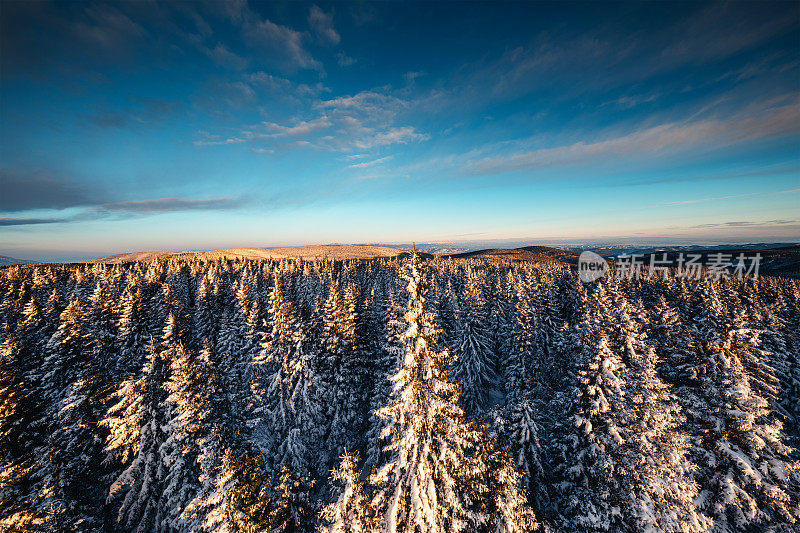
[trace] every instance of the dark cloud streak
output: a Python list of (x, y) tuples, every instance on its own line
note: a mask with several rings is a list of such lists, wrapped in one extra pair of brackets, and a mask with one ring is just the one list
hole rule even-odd
[(186, 105), (183, 101), (175, 99), (131, 96), (129, 105), (114, 108), (106, 107), (100, 107), (93, 113), (82, 115), (90, 124), (102, 129), (112, 129), (131, 128), (139, 126), (154, 126), (162, 123), (172, 116), (185, 110)]
[(11, 226), (34, 225), (57, 223), (69, 221), (69, 219), (61, 218), (0, 218), (0, 227)]
[(13, 212), (34, 209), (61, 209), (99, 204), (109, 201), (102, 191), (79, 184), (74, 180), (55, 176), (42, 171), (22, 172), (0, 171), (0, 211)]
[(81, 212), (73, 216), (62, 218), (3, 218), (3, 225), (39, 224), (93, 219), (119, 215), (144, 215), (183, 211), (222, 210), (238, 208), (250, 203), (248, 199), (228, 197), (204, 198), (165, 197), (140, 200), (120, 200), (112, 198), (102, 190), (80, 182), (76, 177), (56, 176), (43, 171), (13, 172), (3, 170), (0, 174), (0, 212), (17, 212), (41, 209), (62, 210), (72, 208), (86, 208)]
[(227, 197), (219, 198), (197, 199), (170, 197), (153, 199), (116, 202), (102, 205), (95, 208), (97, 212), (138, 214), (159, 214), (180, 211), (215, 210), (224, 210), (241, 207), (247, 203), (245, 199), (240, 199)]

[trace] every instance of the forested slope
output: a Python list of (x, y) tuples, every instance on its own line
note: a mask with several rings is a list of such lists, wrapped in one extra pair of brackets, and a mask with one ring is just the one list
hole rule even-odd
[(584, 286), (566, 265), (459, 260), (321, 261), (208, 261), (175, 258), (127, 264), (21, 265), (0, 269), (0, 529), (8, 531), (502, 531), (794, 531), (800, 519), (798, 455), (800, 393), (800, 283), (787, 279), (606, 279)]

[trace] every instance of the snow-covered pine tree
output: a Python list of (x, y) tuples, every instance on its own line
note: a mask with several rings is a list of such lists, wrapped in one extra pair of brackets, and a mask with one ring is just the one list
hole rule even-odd
[(253, 362), (258, 356), (260, 349), (257, 329), (260, 324), (260, 310), (257, 303), (252, 300), (251, 292), (246, 284), (237, 282), (232, 305), (228, 306), (222, 319), (216, 353), (223, 355), (226, 362), (226, 375), (222, 376), (226, 393), (232, 396), (231, 412), (232, 422), (243, 428), (245, 427), (253, 401), (250, 385), (252, 380)]
[(534, 313), (530, 305), (531, 301), (527, 294), (524, 283), (518, 282), (515, 288), (517, 295), (515, 299), (514, 316), (510, 331), (508, 360), (504, 366), (504, 387), (506, 402), (493, 422), (493, 429), (508, 447), (522, 474), (522, 484), (526, 489), (537, 512), (543, 510), (549, 500), (542, 461), (543, 444), (540, 439), (541, 427), (541, 414), (544, 404), (537, 396), (543, 395), (540, 377), (536, 371), (535, 356), (539, 351), (537, 344), (540, 338), (535, 329)]
[(258, 339), (253, 328), (256, 324), (250, 324), (250, 317), (254, 303), (249, 289), (246, 285), (237, 283), (234, 287), (234, 291), (232, 305), (226, 305), (218, 337), (217, 347), (220, 352), (230, 354), (236, 361), (234, 366), (241, 364), (249, 364), (253, 359), (259, 350)]
[(101, 531), (104, 524), (104, 504), (105, 488), (104, 484), (103, 451), (104, 432), (97, 426), (102, 416), (103, 392), (101, 385), (104, 379), (87, 368), (68, 389), (60, 412), (55, 420), (54, 429), (50, 435), (48, 465), (50, 469), (45, 488), (46, 497), (44, 505), (54, 524), (58, 524), (61, 531), (65, 524), (72, 524), (66, 531)]
[(761, 336), (763, 349), (773, 354), (769, 361), (774, 368), (780, 391), (772, 397), (777, 409), (784, 415), (785, 427), (786, 434), (792, 437), (795, 447), (800, 443), (800, 346), (796, 346), (792, 341), (798, 333), (791, 331), (791, 311), (787, 309), (790, 305), (786, 300), (782, 291), (778, 291), (775, 303), (766, 310), (762, 323), (764, 331)]
[(559, 511), (564, 520), (564, 527), (574, 527), (586, 531), (608, 531), (622, 522), (622, 494), (619, 486), (620, 478), (615, 478), (614, 450), (624, 442), (618, 431), (622, 414), (620, 403), (623, 398), (623, 379), (618, 375), (623, 363), (612, 351), (605, 336), (601, 334), (598, 339), (587, 338), (584, 342), (584, 352), (580, 357), (589, 361), (579, 375), (579, 384), (572, 422), (573, 431), (566, 430), (567, 449), (561, 459), (563, 480), (558, 486), (562, 497)]
[(651, 311), (647, 329), (649, 339), (658, 356), (659, 366), (659, 373), (665, 381), (677, 387), (683, 384), (679, 381), (681, 377), (678, 369), (685, 366), (687, 361), (693, 357), (692, 353), (695, 348), (695, 341), (689, 333), (678, 311), (668, 303), (663, 294), (657, 298)]
[(345, 447), (356, 448), (358, 444), (348, 442), (350, 435), (358, 435), (357, 429), (362, 423), (358, 405), (362, 397), (366, 378), (356, 337), (356, 293), (351, 293), (345, 301), (338, 283), (334, 279), (330, 286), (329, 294), (322, 307), (321, 351), (324, 355), (320, 378), (324, 388), (322, 394), (327, 404), (327, 419), (329, 424), (326, 441), (328, 465), (340, 454)]
[(507, 279), (498, 273), (493, 275), (494, 279), (487, 308), (488, 335), (491, 341), (491, 353), (493, 357), (493, 370), (496, 375), (498, 362), (506, 362), (509, 352), (514, 311), (512, 299), (513, 294), (511, 286), (507, 285)]
[(217, 282), (212, 283), (210, 270), (202, 278), (196, 297), (193, 316), (193, 336), (194, 344), (201, 350), (206, 344), (216, 342), (217, 326), (217, 297), (218, 287), (214, 284)]
[[(392, 533), (422, 531), (432, 532), (457, 531), (473, 531), (500, 527), (500, 521), (491, 510), (493, 490), (502, 492), (509, 504), (518, 497), (516, 479), (502, 478), (489, 485), (487, 478), (491, 465), (491, 441), (482, 426), (466, 419), (463, 411), (459, 406), (459, 386), (448, 381), (447, 368), (452, 362), (452, 355), (447, 351), (436, 351), (439, 331), (427, 309), (428, 282), (418, 255), (414, 254), (404, 269), (409, 295), (405, 318), (407, 326), (403, 337), (405, 349), (402, 365), (393, 377), (394, 389), (389, 403), (377, 412), (388, 421), (382, 435), (388, 442), (386, 449), (391, 458), (369, 479), (374, 492), (372, 504), (381, 522), (381, 531)], [(503, 526), (507, 531), (524, 530), (524, 524), (507, 523)]]
[(336, 500), (324, 507), (321, 513), (322, 531), (326, 533), (368, 533), (376, 530), (377, 520), (365, 491), (364, 483), (361, 478), (361, 470), (358, 465), (360, 458), (358, 452), (349, 453), (345, 451), (341, 457), (340, 466), (332, 471), (332, 479), (336, 487)]
[(151, 342), (146, 353), (151, 356), (147, 358), (142, 372), (122, 381), (111, 394), (108, 407), (101, 423), (108, 431), (105, 447), (107, 454), (104, 460), (111, 468), (112, 482), (111, 481), (112, 495), (117, 491), (114, 485), (122, 472), (130, 463), (137, 454), (139, 449), (143, 419), (142, 404), (144, 397), (146, 382), (152, 363), (152, 354), (158, 351)]
[(265, 458), (266, 468), (273, 473), (273, 497), (276, 507), (283, 509), (285, 518), (292, 527), (305, 527), (311, 515), (308, 505), (312, 471), (324, 458), (321, 450), (311, 448), (323, 440), (323, 410), (320, 403), (317, 377), (313, 375), (307, 351), (308, 345), (301, 322), (292, 303), (286, 299), (280, 273), (276, 271), (274, 286), (270, 297), (271, 305), (269, 319), (262, 334), (263, 342), (252, 384), (256, 405), (253, 410), (255, 438)]
[(579, 525), (586, 531), (614, 531), (628, 527), (644, 530), (679, 531), (703, 531), (708, 525), (706, 518), (695, 510), (693, 500), (697, 493), (697, 486), (692, 477), (693, 467), (688, 458), (688, 437), (681, 430), (683, 419), (677, 399), (656, 373), (657, 358), (654, 351), (646, 343), (642, 332), (634, 317), (642, 318), (640, 307), (630, 305), (622, 292), (612, 285), (608, 294), (601, 284), (593, 292), (581, 330), (584, 351), (581, 357), (586, 363), (579, 375), (579, 387), (574, 413), (574, 431), (566, 440), (571, 443), (566, 456), (562, 457), (566, 483), (561, 486), (563, 515), (567, 524)]
[(480, 279), (474, 271), (470, 275), (464, 295), (459, 319), (458, 338), (455, 350), (457, 358), (453, 363), (452, 378), (461, 382), (461, 401), (466, 412), (475, 416), (481, 416), (488, 407), (490, 396), (497, 386), (496, 362), (489, 333), (486, 312), (486, 304)]
[(514, 319), (511, 329), (510, 347), (508, 359), (504, 367), (504, 387), (507, 404), (516, 404), (516, 396), (521, 395), (533, 388), (535, 379), (539, 377), (535, 373), (534, 356), (537, 352), (537, 336), (535, 328), (534, 314), (531, 303), (522, 283), (517, 286), (517, 296), (515, 306)]
[(118, 327), (118, 352), (116, 368), (116, 374), (126, 379), (134, 373), (139, 371), (144, 363), (147, 356), (147, 345), (152, 335), (159, 336), (157, 332), (151, 331), (148, 305), (141, 284), (141, 278), (134, 276), (124, 290), (121, 300), (121, 309)]
[(48, 523), (60, 528), (67, 524), (67, 531), (97, 531), (103, 527), (103, 486), (96, 481), (103, 478), (102, 461), (103, 434), (97, 431), (97, 425), (102, 416), (102, 367), (92, 339), (86, 328), (86, 307), (76, 296), (61, 314), (59, 328), (48, 342), (42, 384), (48, 384), (44, 394), (49, 406), (48, 442), (41, 463), (44, 485), (40, 495), (42, 499), (40, 504), (46, 514)]
[(701, 492), (698, 503), (700, 509), (714, 519), (714, 528), (722, 531), (777, 527), (797, 523), (800, 517), (797, 464), (782, 432), (782, 423), (769, 407), (769, 402), (751, 386), (751, 376), (742, 361), (758, 350), (758, 333), (748, 328), (732, 327), (713, 282), (703, 281), (690, 307), (695, 313), (692, 318), (698, 346), (693, 355), (678, 371), (682, 384), (679, 393), (689, 420)]
[[(230, 361), (208, 344), (197, 359), (196, 372), (204, 382), (200, 387), (190, 387), (178, 386), (170, 396), (171, 401), (177, 401), (181, 415), (178, 422), (185, 437), (196, 449), (188, 454), (196, 456), (199, 470), (199, 485), (197, 494), (184, 510), (181, 516), (191, 531), (231, 532), (237, 530), (239, 526), (263, 525), (263, 518), (251, 513), (252, 504), (242, 505), (234, 498), (244, 490), (260, 493), (260, 497), (267, 497), (266, 492), (262, 493), (259, 472), (250, 472), (249, 468), (259, 468), (262, 464), (246, 458), (254, 457), (249, 442), (244, 436), (247, 432), (240, 431), (236, 415), (236, 396), (230, 393), (230, 384), (226, 379), (230, 374)], [(236, 487), (240, 483), (249, 484), (248, 489)], [(181, 375), (186, 369), (178, 369)], [(180, 381), (187, 382), (185, 375)]]
[(370, 408), (369, 427), (367, 437), (367, 451), (364, 466), (365, 472), (369, 474), (386, 460), (387, 456), (383, 449), (383, 445), (381, 435), (387, 422), (377, 414), (377, 410), (388, 403), (392, 389), (391, 376), (395, 374), (404, 354), (403, 335), (406, 325), (403, 319), (402, 307), (396, 302), (393, 292), (390, 292), (385, 308), (384, 330), (381, 336), (382, 341), (377, 362), (375, 383), (370, 402)]
[[(20, 311), (21, 299), (16, 305), (6, 307), (5, 338), (0, 346), (2, 370), (0, 398), (3, 405), (0, 424), (0, 500), (2, 507), (0, 525), (13, 531), (24, 531), (31, 527), (33, 522), (42, 518), (42, 509), (36, 507), (36, 498), (41, 489), (46, 472), (39, 468), (35, 459), (45, 453), (50, 419), (46, 410), (48, 404), (42, 393), (42, 369), (46, 343), (59, 324), (57, 319), (51, 322), (48, 318), (58, 318), (42, 311), (35, 297), (31, 295)], [(20, 287), (14, 298), (21, 298), (27, 292)]]
[(521, 474), (521, 486), (525, 488), (525, 492), (530, 496), (533, 508), (538, 513), (543, 513), (549, 503), (549, 498), (546, 475), (543, 460), (544, 447), (541, 438), (540, 413), (541, 405), (535, 400), (531, 392), (523, 389), (516, 393), (499, 414), (499, 419), (494, 422), (494, 429), (498, 434), (500, 440), (508, 446), (510, 454)]
[(558, 318), (560, 314), (556, 308), (555, 296), (552, 292), (554, 284), (549, 274), (536, 272), (536, 276), (527, 280), (529, 286), (527, 291), (530, 295), (531, 321), (528, 328), (532, 334), (532, 352), (530, 356), (536, 383), (542, 385), (542, 392), (549, 395), (564, 388), (565, 382), (570, 379), (570, 365), (564, 365), (564, 358), (570, 351), (561, 349), (562, 333), (557, 326)]
[(353, 352), (347, 361), (347, 370), (351, 376), (351, 386), (354, 390), (351, 394), (351, 401), (356, 411), (356, 425), (350, 428), (350, 432), (358, 435), (356, 441), (361, 449), (365, 446), (363, 437), (368, 430), (368, 422), (371, 412), (369, 399), (376, 386), (376, 372), (379, 372), (379, 362), (382, 345), (381, 334), (383, 333), (382, 310), (378, 306), (374, 289), (370, 291), (362, 291), (352, 284), (345, 292), (345, 299), (349, 312), (353, 315), (355, 336), (355, 342)]
[(507, 451), (498, 447), (496, 443), (492, 443), (490, 466), (487, 470), (487, 483), (491, 500), (487, 504), (487, 513), (490, 517), (489, 523), (485, 530), (497, 533), (525, 533), (539, 529), (539, 524), (536, 520), (536, 516), (528, 506), (527, 498), (524, 490), (520, 490), (521, 480), (521, 474), (517, 468), (514, 461)]
[(164, 386), (169, 394), (166, 399), (167, 423), (167, 439), (161, 448), (162, 459), (167, 467), (167, 474), (162, 499), (166, 512), (164, 519), (174, 530), (184, 530), (189, 529), (184, 523), (183, 512), (199, 491), (200, 469), (198, 463), (201, 434), (207, 421), (203, 418), (207, 413), (210, 393), (209, 372), (202, 357), (180, 342), (170, 348), (170, 376)]
[(49, 323), (54, 324), (58, 324), (58, 321), (61, 314), (66, 307), (68, 302), (66, 300), (62, 292), (58, 289), (58, 285), (55, 285), (50, 293), (46, 307), (45, 305), (44, 313)]
[[(42, 309), (35, 298), (31, 297), (24, 306), (17, 322), (17, 340), (25, 353), (20, 362), (24, 371), (32, 385), (36, 384), (34, 376), (40, 373), (45, 353), (45, 346), (58, 326), (58, 315), (48, 313)], [(13, 333), (13, 329), (9, 327), (9, 333)]]
[(97, 398), (98, 408), (103, 415), (106, 410), (112, 383), (116, 379), (115, 370), (119, 367), (117, 343), (118, 331), (117, 327), (118, 319), (117, 307), (108, 288), (98, 281), (91, 296), (84, 320), (92, 340), (92, 370), (98, 381), (97, 385), (99, 389)]
[(208, 531), (218, 533), (240, 532), (245, 533), (256, 533), (281, 530), (281, 526), (286, 524), (279, 521), (279, 512), (273, 506), (270, 497), (271, 491), (268, 474), (265, 470), (262, 458), (257, 451), (251, 450), (235, 452), (229, 448), (224, 454), (213, 484), (213, 490), (202, 503), (207, 513), (205, 521), (198, 525), (196, 531)]
[(116, 306), (109, 291), (105, 286), (98, 282), (89, 300), (90, 306), (87, 312), (86, 323), (95, 347), (96, 362), (105, 370), (110, 373), (113, 369), (113, 361), (116, 351), (117, 324), (118, 319)]
[(170, 532), (172, 527), (165, 515), (168, 511), (162, 499), (166, 486), (169, 467), (163, 455), (163, 448), (168, 438), (167, 393), (164, 387), (170, 373), (170, 361), (174, 355), (174, 351), (185, 334), (174, 314), (170, 313), (158, 344), (152, 342), (148, 345), (147, 356), (140, 374), (124, 382), (115, 395), (115, 400), (103, 422), (109, 429), (109, 436), (106, 447), (111, 457), (121, 462), (124, 469), (111, 486), (107, 500), (117, 509), (116, 522), (121, 529), (129, 529), (135, 533), (158, 532)]
[[(20, 318), (20, 308), (27, 302), (31, 300), (31, 296), (26, 293), (27, 289), (23, 289), (22, 285), (15, 271), (15, 267), (0, 270), (0, 344), (4, 341), (6, 336), (14, 331), (16, 327), (16, 323)], [(36, 301), (35, 296), (32, 300)]]
[(456, 317), (458, 314), (458, 304), (456, 296), (454, 292), (451, 280), (448, 278), (446, 284), (439, 288), (439, 293), (436, 302), (436, 316), (437, 322), (442, 331), (439, 341), (442, 349), (446, 347), (453, 350), (456, 339)]
[(31, 531), (42, 522), (41, 511), (34, 506), (35, 490), (35, 451), (40, 437), (32, 426), (39, 416), (37, 406), (33, 401), (33, 392), (25, 379), (21, 363), (22, 349), (14, 333), (7, 335), (0, 346), (0, 528), (11, 533)]
[(630, 479), (629, 485), (633, 506), (625, 515), (627, 522), (644, 531), (653, 530), (669, 532), (707, 531), (712, 521), (694, 506), (700, 488), (694, 479), (695, 467), (689, 456), (689, 437), (685, 430), (685, 418), (677, 399), (670, 387), (659, 378), (656, 369), (658, 360), (652, 347), (644, 346), (628, 354), (630, 370), (626, 378), (627, 383), (626, 394), (632, 413), (629, 428), (625, 428), (625, 475)]

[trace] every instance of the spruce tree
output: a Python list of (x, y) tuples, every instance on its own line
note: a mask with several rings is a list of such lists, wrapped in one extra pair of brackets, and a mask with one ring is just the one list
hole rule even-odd
[(136, 275), (125, 288), (121, 300), (121, 310), (118, 325), (118, 353), (116, 373), (124, 378), (127, 378), (140, 370), (147, 356), (147, 345), (152, 335), (159, 338), (159, 334), (151, 328), (150, 314), (140, 278)]
[(49, 522), (55, 524), (70, 524), (68, 531), (95, 531), (103, 528), (103, 486), (96, 482), (102, 478), (102, 452), (103, 434), (97, 432), (97, 424), (102, 417), (103, 389), (102, 365), (95, 345), (87, 330), (85, 305), (77, 298), (73, 298), (61, 314), (59, 328), (47, 344), (47, 354), (44, 364), (44, 382), (48, 385), (45, 396), (49, 402), (48, 441), (42, 463), (44, 478), (41, 507), (45, 510)]
[(714, 519), (716, 529), (768, 528), (797, 523), (800, 516), (797, 465), (782, 429), (782, 422), (769, 407), (769, 402), (758, 389), (764, 389), (757, 374), (751, 374), (745, 365), (753, 356), (766, 357), (759, 349), (758, 332), (740, 326), (737, 320), (731, 320), (719, 298), (716, 284), (705, 280), (688, 308), (693, 310), (692, 322), (698, 348), (678, 371), (681, 383), (680, 395), (688, 417), (694, 442), (693, 451), (698, 468), (698, 481), (702, 488), (699, 500), (701, 510)]
[[(386, 449), (391, 458), (369, 479), (374, 491), (372, 505), (380, 521), (382, 531), (460, 531), (493, 528), (498, 522), (497, 516), (486, 509), (493, 490), (502, 491), (508, 500), (517, 493), (516, 480), (505, 478), (490, 486), (486, 479), (491, 463), (491, 445), (488, 436), (480, 425), (467, 420), (459, 404), (459, 386), (448, 381), (447, 368), (452, 362), (452, 355), (447, 351), (436, 351), (439, 331), (426, 307), (428, 284), (419, 256), (414, 254), (404, 270), (404, 278), (408, 284), (409, 299), (405, 317), (407, 326), (404, 338), (405, 351), (402, 365), (393, 377), (394, 389), (389, 403), (377, 412), (388, 421), (381, 436), (388, 442)], [(505, 526), (508, 530), (524, 529), (521, 524), (510, 523)]]
[(563, 458), (562, 512), (567, 524), (575, 524), (588, 531), (608, 531), (628, 527), (668, 531), (703, 530), (708, 526), (707, 518), (696, 512), (693, 501), (698, 491), (688, 453), (688, 436), (682, 432), (683, 418), (677, 399), (656, 373), (657, 360), (654, 351), (647, 344), (635, 317), (642, 317), (641, 309), (629, 304), (625, 296), (612, 284), (607, 292), (602, 284), (594, 290), (582, 328), (584, 368), (579, 372), (579, 385), (573, 417), (573, 430), (568, 432), (569, 451)]
[(293, 304), (286, 299), (280, 274), (276, 273), (271, 299), (270, 315), (263, 335), (262, 350), (256, 362), (258, 367), (253, 378), (253, 390), (256, 404), (252, 410), (257, 442), (265, 457), (266, 466), (272, 473), (273, 500), (277, 508), (284, 509), (282, 519), (297, 527), (303, 527), (311, 514), (308, 505), (310, 485), (314, 467), (326, 459), (321, 449), (312, 447), (321, 443), (323, 435), (322, 407), (319, 400), (319, 384), (314, 376), (306, 350), (309, 346), (301, 323)]
[(349, 453), (345, 452), (342, 456), (340, 466), (332, 472), (332, 479), (336, 486), (336, 500), (324, 507), (321, 513), (321, 519), (323, 523), (321, 530), (327, 533), (367, 533), (375, 530), (376, 524), (375, 516), (365, 491), (364, 483), (361, 479), (361, 471), (358, 465), (360, 459), (358, 452)]
[(329, 295), (322, 308), (322, 322), (321, 349), (325, 356), (320, 377), (324, 388), (322, 392), (328, 404), (327, 417), (330, 424), (326, 440), (329, 460), (339, 456), (345, 447), (355, 448), (357, 444), (348, 442), (349, 435), (356, 435), (362, 422), (358, 407), (365, 385), (365, 377), (356, 335), (356, 294), (349, 288), (347, 301), (343, 296), (338, 284), (335, 280), (331, 285)]
[(496, 385), (496, 362), (486, 316), (486, 303), (483, 297), (481, 284), (476, 274), (472, 273), (463, 297), (462, 311), (459, 322), (459, 335), (455, 350), (457, 357), (453, 364), (452, 378), (461, 382), (462, 395), (461, 400), (465, 410), (472, 415), (481, 416), (488, 407), (490, 396)]
[(32, 425), (38, 417), (36, 405), (32, 400), (33, 392), (25, 380), (21, 367), (21, 347), (15, 336), (9, 333), (0, 346), (0, 526), (3, 530), (11, 532), (21, 532), (32, 530), (42, 522), (41, 512), (34, 506), (36, 483), (34, 479), (37, 436)]
[(115, 396), (115, 400), (104, 422), (109, 428), (109, 439), (106, 444), (107, 450), (121, 461), (124, 469), (111, 486), (108, 499), (117, 509), (116, 522), (120, 527), (143, 533), (153, 531), (162, 532), (171, 531), (171, 526), (165, 515), (167, 511), (163, 498), (170, 466), (166, 461), (162, 451), (169, 435), (166, 399), (168, 394), (164, 387), (170, 375), (170, 362), (184, 334), (174, 314), (170, 312), (159, 343), (149, 343), (146, 360), (139, 375), (123, 383)]
[(403, 309), (396, 301), (393, 293), (390, 293), (385, 310), (386, 318), (382, 337), (383, 341), (380, 352), (381, 356), (377, 366), (377, 376), (373, 392), (371, 396), (367, 452), (364, 467), (366, 472), (370, 473), (387, 459), (381, 436), (387, 421), (378, 415), (377, 410), (388, 403), (393, 386), (391, 378), (397, 371), (404, 355), (403, 337), (406, 325), (403, 316)]

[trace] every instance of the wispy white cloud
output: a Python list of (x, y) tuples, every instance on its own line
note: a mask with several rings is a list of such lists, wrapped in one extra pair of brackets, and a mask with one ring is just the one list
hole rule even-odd
[(339, 34), (335, 29), (333, 25), (333, 14), (326, 13), (317, 6), (312, 4), (309, 15), (308, 20), (309, 25), (315, 34), (320, 43), (328, 45), (338, 45), (341, 39)]
[(85, 12), (86, 20), (77, 21), (71, 24), (71, 29), (75, 35), (86, 42), (88, 46), (104, 49), (116, 48), (124, 46), (136, 39), (147, 37), (149, 33), (143, 26), (136, 22), (115, 5), (96, 5), (87, 8)]
[(282, 63), (291, 70), (298, 68), (303, 69), (320, 69), (321, 65), (305, 48), (303, 44), (303, 35), (299, 32), (285, 26), (278, 25), (268, 20), (252, 20), (244, 25), (244, 35), (251, 45), (267, 53), (278, 53), (283, 59)]
[(316, 107), (335, 113), (363, 114), (373, 117), (384, 118), (394, 116), (400, 111), (408, 107), (409, 103), (388, 93), (388, 87), (382, 90), (367, 90), (348, 96), (342, 96), (317, 102)]
[(420, 133), (410, 126), (391, 128), (383, 132), (376, 133), (375, 135), (359, 140), (354, 143), (357, 148), (362, 149), (368, 149), (395, 144), (404, 144), (412, 142), (419, 142), (427, 140), (431, 137), (428, 134)]
[(349, 165), (347, 168), (360, 169), (369, 167), (380, 164), (389, 160), (395, 156), (391, 155), (388, 156), (369, 161), (362, 162)]
[(622, 96), (600, 105), (603, 106), (616, 106), (625, 109), (629, 109), (653, 102), (659, 99), (661, 95), (657, 93), (653, 93), (649, 94), (630, 94)]
[(251, 199), (227, 197), (194, 199), (196, 198), (166, 197), (140, 200), (131, 200), (101, 203), (97, 205), (86, 204), (81, 210), (68, 216), (36, 218), (32, 217), (0, 218), (0, 227), (7, 226), (39, 225), (44, 224), (77, 222), (110, 218), (122, 218), (178, 212), (193, 211), (220, 211), (237, 208), (247, 205)]
[(267, 133), (265, 136), (279, 138), (307, 136), (316, 132), (329, 128), (334, 124), (327, 116), (323, 116), (309, 121), (303, 121), (291, 126), (286, 126), (275, 123), (265, 122), (262, 125), (269, 131), (273, 133)]
[(250, 84), (240, 80), (228, 80), (214, 79), (202, 84), (192, 98), (195, 105), (214, 114), (218, 114), (226, 111), (230, 109), (240, 109), (244, 107), (253, 105), (257, 100), (257, 93)]
[(795, 225), (800, 221), (796, 220), (777, 219), (779, 220), (757, 221), (731, 221), (719, 223), (709, 223), (690, 226), (693, 228), (699, 229), (712, 228), (744, 228), (770, 226), (784, 226)]
[(405, 73), (403, 77), (406, 83), (410, 85), (414, 83), (417, 78), (424, 76), (424, 72), (414, 71), (410, 71)]
[(170, 197), (162, 198), (107, 203), (94, 208), (95, 211), (135, 214), (154, 214), (178, 211), (199, 210), (223, 210), (242, 206), (245, 202), (241, 199), (227, 197), (200, 199)]
[(247, 75), (248, 82), (259, 85), (272, 91), (285, 91), (292, 90), (293, 86), (293, 82), (286, 78), (277, 76), (261, 71), (257, 71)]
[(243, 40), (252, 50), (256, 51), (259, 61), (271, 64), (287, 72), (292, 72), (302, 69), (322, 70), (322, 64), (314, 58), (305, 45), (310, 38), (309, 33), (299, 31), (264, 18), (252, 9), (244, 1), (212, 3), (213, 7), (218, 10), (232, 23), (240, 29)]
[(214, 48), (201, 47), (203, 52), (218, 65), (227, 68), (234, 70), (242, 70), (246, 68), (248, 64), (248, 60), (233, 52), (222, 43), (218, 43)]
[[(658, 89), (649, 94), (616, 96), (616, 104), (625, 108), (648, 102), (651, 98), (686, 90), (694, 83), (684, 75), (687, 71), (752, 51), (792, 29), (797, 17), (789, 11), (777, 11), (772, 15), (754, 3), (733, 5), (715, 2), (707, 5), (695, 4), (673, 23), (665, 23), (649, 32), (639, 29), (621, 30), (619, 25), (600, 22), (588, 31), (577, 31), (566, 26), (542, 31), (532, 36), (530, 40), (496, 54), (489, 52), (456, 68), (433, 90), (419, 98), (421, 104), (434, 111), (484, 107), (488, 101), (505, 101), (540, 92), (551, 102), (601, 95), (646, 85), (649, 80), (657, 81)], [(737, 72), (733, 78), (744, 79), (763, 74), (766, 68), (774, 73), (796, 63), (796, 59), (787, 60), (784, 56), (756, 70)], [(663, 74), (676, 71), (676, 77), (665, 80)]]
[(215, 134), (200, 130), (198, 133), (199, 138), (192, 142), (196, 146), (211, 146), (222, 145), (239, 144), (245, 142), (244, 139), (236, 137), (225, 137)]
[[(766, 177), (770, 176), (791, 174), (800, 175), (800, 167), (793, 165), (786, 166), (782, 165), (772, 168), (762, 168), (739, 172), (733, 172), (718, 174), (693, 174), (682, 176), (663, 176), (651, 178), (637, 179), (629, 181), (621, 182), (617, 185), (622, 187), (649, 185), (667, 183), (677, 183), (722, 180), (732, 180), (740, 178)], [(608, 187), (610, 184), (603, 183), (602, 187)]]
[(517, 152), (484, 158), (469, 162), (466, 166), (467, 171), (477, 174), (488, 174), (512, 171), (521, 169), (575, 164), (598, 158), (694, 149), (700, 147), (717, 148), (748, 140), (770, 137), (800, 132), (800, 103), (795, 102), (725, 118), (712, 118), (687, 122), (672, 122), (642, 129), (624, 135), (589, 141), (579, 141), (572, 144)]
[(659, 59), (663, 60), (662, 68), (691, 63), (700, 64), (729, 57), (744, 50), (751, 49), (791, 28), (794, 22), (793, 17), (785, 16), (765, 17), (748, 16), (756, 13), (745, 14), (724, 4), (712, 3), (681, 20), (671, 27), (664, 28), (663, 33), (668, 36), (669, 44), (663, 48)]
[[(419, 131), (412, 125), (398, 123), (399, 114), (409, 106), (406, 101), (393, 95), (388, 86), (330, 99), (320, 99), (319, 94), (325, 89), (321, 88), (310, 89), (305, 95), (308, 106), (307, 118), (290, 120), (286, 122), (268, 121), (244, 127), (235, 133), (219, 134), (200, 133), (194, 144), (200, 146), (246, 143), (252, 143), (262, 150), (255, 153), (273, 153), (286, 148), (306, 147), (336, 152), (363, 151), (392, 145), (426, 141), (431, 135)], [(248, 84), (260, 85), (279, 91), (288, 91), (292, 86), (289, 80), (264, 73), (250, 74)]]
[(330, 88), (319, 82), (313, 84), (297, 83), (285, 78), (261, 71), (257, 71), (246, 75), (243, 79), (254, 91), (260, 97), (266, 96), (270, 101), (285, 100), (290, 101), (292, 105), (301, 107), (311, 102), (317, 101), (321, 94), (329, 92)]
[(691, 199), (662, 203), (651, 207), (664, 206), (674, 206), (692, 204), (718, 201), (723, 200), (743, 198), (763, 196), (767, 196), (789, 194), (794, 194), (800, 192), (800, 189), (788, 189), (784, 190), (753, 193), (702, 198), (696, 199)]
[(357, 61), (343, 52), (339, 52), (336, 56), (337, 58), (337, 64), (342, 67), (350, 66), (356, 63)]

